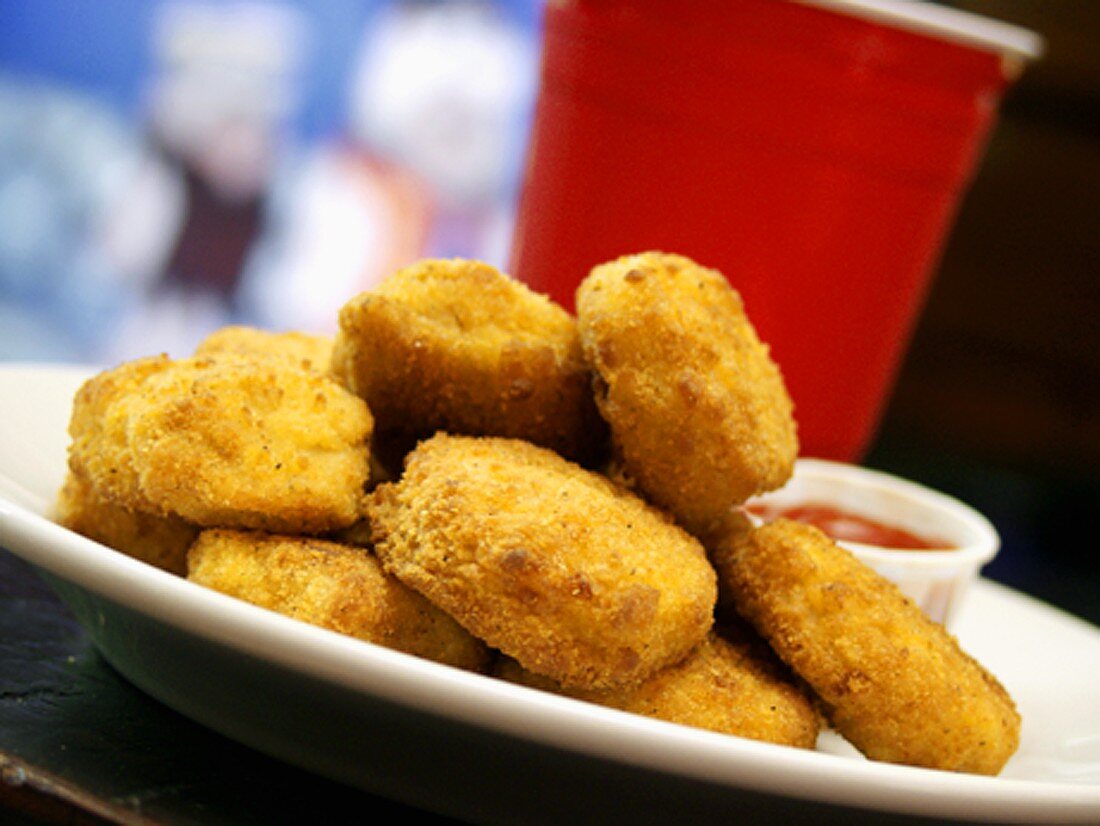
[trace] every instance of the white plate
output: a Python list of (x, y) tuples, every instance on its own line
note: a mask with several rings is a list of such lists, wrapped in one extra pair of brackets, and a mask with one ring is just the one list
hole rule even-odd
[(999, 777), (989, 778), (882, 764), (864, 760), (835, 735), (824, 734), (817, 751), (803, 751), (682, 727), (574, 701), (428, 662), (297, 622), (193, 585), (64, 530), (43, 517), (63, 477), (70, 398), (88, 370), (67, 366), (0, 365), (0, 544), (40, 568), (86, 627), (105, 658), (140, 688), (190, 717), (251, 746), (335, 779), (431, 809), (480, 820), (627, 820), (650, 822), (673, 817), (689, 823), (738, 815), (819, 822), (874, 815), (881, 819), (927, 816), (957, 820), (1015, 822), (1100, 822), (1100, 629), (986, 580), (978, 583), (964, 606), (955, 631), (963, 645), (1002, 680), (1020, 707), (1024, 722), (1021, 747)]

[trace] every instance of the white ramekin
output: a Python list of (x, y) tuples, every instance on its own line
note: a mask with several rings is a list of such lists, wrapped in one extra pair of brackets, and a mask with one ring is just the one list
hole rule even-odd
[[(924, 536), (940, 538), (952, 547), (945, 550), (899, 550), (841, 540), (837, 542), (894, 583), (933, 619), (950, 627), (972, 582), (1000, 549), (1000, 537), (990, 521), (962, 501), (919, 484), (886, 473), (854, 465), (816, 459), (798, 459), (793, 476), (783, 488), (752, 500), (747, 505), (762, 503), (783, 507), (807, 503), (820, 503)], [(759, 523), (760, 518), (750, 513), (750, 518)]]

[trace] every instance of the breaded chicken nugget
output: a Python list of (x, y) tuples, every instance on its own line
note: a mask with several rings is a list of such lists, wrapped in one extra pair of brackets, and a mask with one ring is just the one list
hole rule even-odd
[(121, 507), (98, 496), (86, 480), (70, 472), (58, 496), (54, 513), (55, 520), (66, 528), (144, 562), (178, 575), (183, 575), (186, 570), (186, 553), (199, 532), (198, 528), (176, 517), (159, 517)]
[(819, 695), (831, 724), (870, 759), (925, 767), (990, 775), (998, 773), (1018, 746), (1020, 719), (1011, 697), (991, 674), (960, 649), (955, 639), (900, 593), (896, 586), (862, 563), (813, 526), (779, 519), (711, 551), (724, 587), (728, 587), (740, 611), (771, 644), (774, 650)]
[(173, 363), (164, 355), (134, 360), (101, 372), (84, 382), (75, 395), (70, 420), (69, 468), (77, 475), (84, 478), (94, 487), (97, 497), (125, 508), (154, 513), (158, 510), (142, 496), (138, 472), (134, 465), (126, 427), (133, 409), (143, 404), (140, 387), (148, 377), (168, 368)]
[[(202, 341), (195, 352), (197, 356), (229, 352), (244, 356), (281, 358), (301, 368), (331, 375), (333, 338), (296, 331), (273, 333), (247, 326), (227, 326), (216, 331)], [(393, 468), (400, 468), (400, 459), (414, 444), (395, 444), (392, 439), (376, 439), (371, 442), (369, 489), (384, 481), (390, 481), (396, 475)], [(399, 450), (401, 455), (394, 456)]]
[(756, 528), (746, 512), (740, 508), (733, 508), (721, 519), (712, 524), (709, 531), (699, 537), (718, 573), (718, 596), (715, 615), (718, 623), (736, 623), (743, 622), (738, 611), (727, 577), (720, 575), (729, 564), (730, 553), (737, 543), (747, 540), (748, 535)]
[(276, 360), (221, 354), (119, 368), (121, 378), (111, 371), (91, 379), (77, 395), (71, 425), (70, 465), (109, 500), (127, 508), (159, 515), (174, 515), (204, 527), (242, 527), (294, 533), (319, 533), (347, 527), (360, 517), (369, 469), (369, 447), (372, 422), (367, 405), (329, 377)]
[[(249, 357), (268, 357), (279, 358), (303, 369), (330, 374), (333, 350), (333, 338), (326, 336), (295, 331), (275, 333), (248, 326), (230, 325), (217, 330), (202, 341), (196, 349), (195, 355), (208, 355), (227, 352)], [(368, 488), (394, 477), (391, 468), (373, 448), (379, 444), (373, 441), (370, 457), (371, 467)]]
[(566, 690), (553, 681), (524, 669), (513, 659), (502, 657), (494, 667), (494, 675), (513, 682), (613, 708), (680, 724), (758, 740), (809, 749), (815, 747), (820, 728), (820, 718), (810, 699), (785, 673), (785, 669), (762, 643), (751, 641), (745, 629), (731, 632), (731, 640), (713, 631), (681, 661), (658, 671), (635, 687), (600, 691)]
[(574, 319), (567, 311), (485, 263), (457, 259), (424, 261), (392, 274), (374, 291), (356, 296), (340, 310), (332, 371), (369, 404), (381, 433), (395, 432), (422, 438), (439, 430), (470, 435), (493, 435), (520, 438), (554, 449), (572, 459), (584, 459), (601, 447), (607, 432), (591, 397), (589, 369), (585, 363)]
[(304, 369), (325, 373), (329, 371), (332, 359), (333, 341), (330, 337), (295, 331), (275, 333), (244, 325), (230, 325), (217, 330), (205, 338), (194, 351), (199, 356), (220, 353), (234, 353), (244, 356), (259, 356), (280, 358)]
[(389, 571), (443, 608), (475, 635), (532, 670), (571, 687), (606, 688), (637, 682), (686, 655), (710, 630), (716, 594), (715, 575), (700, 544), (661, 513), (603, 477), (570, 462), (551, 451), (519, 440), (438, 435), (420, 444), (408, 458), (401, 481), (377, 487), (367, 509), (376, 551)]
[(257, 532), (211, 529), (202, 532), (188, 554), (188, 580), (299, 620), (387, 647), (468, 670), (482, 671), (488, 664), (489, 650), (440, 609), (384, 572), (378, 560), (369, 551), (315, 538), (283, 536)]
[(699, 532), (749, 496), (781, 486), (791, 475), (798, 445), (792, 404), (779, 371), (745, 314), (740, 297), (718, 271), (703, 267), (684, 257), (653, 252), (621, 258), (594, 268), (578, 288), (576, 300), (578, 322), (586, 356), (597, 375), (596, 398), (602, 416), (610, 423), (612, 443), (625, 472), (654, 503), (671, 511), (688, 529)]

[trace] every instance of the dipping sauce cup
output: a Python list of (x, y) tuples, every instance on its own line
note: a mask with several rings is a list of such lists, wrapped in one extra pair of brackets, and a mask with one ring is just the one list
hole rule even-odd
[(682, 254), (723, 272), (745, 300), (746, 311), (783, 372), (795, 404), (803, 455), (857, 462), (869, 448), (958, 205), (977, 167), (1003, 95), (1026, 61), (1041, 52), (1041, 38), (1027, 30), (930, 4), (900, 0), (550, 0), (545, 10), (541, 79), (509, 267), (513, 275), (571, 309), (576, 286), (595, 264), (651, 249)]
[[(950, 627), (982, 567), (994, 558), (1000, 547), (1000, 536), (988, 519), (958, 499), (894, 475), (849, 464), (813, 459), (798, 459), (792, 479), (779, 490), (751, 500), (745, 505), (751, 519), (758, 523), (806, 505), (847, 515), (851, 525), (846, 526), (833, 513), (832, 525), (819, 526), (862, 561), (893, 582), (931, 618)], [(924, 539), (926, 547), (917, 549), (868, 543), (875, 537), (864, 529), (870, 524), (870, 530), (886, 528), (893, 534)], [(858, 536), (860, 541), (851, 541), (850, 536)]]

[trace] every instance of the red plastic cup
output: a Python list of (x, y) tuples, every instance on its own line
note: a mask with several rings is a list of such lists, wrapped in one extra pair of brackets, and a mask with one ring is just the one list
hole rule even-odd
[(949, 9), (901, 0), (791, 2), (774, 0), (551, 0), (545, 11), (541, 81), (509, 269), (530, 286), (572, 309), (575, 287), (597, 263), (648, 249), (679, 253), (722, 271), (744, 299), (747, 312), (784, 374), (796, 407), (802, 455), (857, 462), (869, 448), (959, 203), (980, 161), (1001, 97), (1028, 58), (1038, 56), (1042, 41), (1029, 31)]

